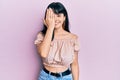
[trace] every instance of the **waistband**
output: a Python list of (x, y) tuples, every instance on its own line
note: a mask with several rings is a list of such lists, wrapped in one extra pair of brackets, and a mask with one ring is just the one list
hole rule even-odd
[(51, 75), (57, 77), (65, 76), (71, 74), (71, 72), (68, 68), (66, 71), (58, 73), (54, 73), (49, 71), (45, 68), (42, 69), (46, 72), (46, 73)]

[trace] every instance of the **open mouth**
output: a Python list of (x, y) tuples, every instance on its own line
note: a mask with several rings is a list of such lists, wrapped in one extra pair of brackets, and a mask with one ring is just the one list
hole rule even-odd
[(55, 25), (56, 25), (60, 23), (55, 23)]
[(61, 22), (55, 22), (55, 25), (59, 24)]

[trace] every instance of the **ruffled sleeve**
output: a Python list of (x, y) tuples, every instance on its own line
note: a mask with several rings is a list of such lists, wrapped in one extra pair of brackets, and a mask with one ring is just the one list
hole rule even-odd
[(75, 40), (74, 45), (74, 51), (78, 51), (76, 52), (80, 51), (80, 42), (78, 36)]
[(42, 32), (40, 32), (37, 34), (36, 41), (35, 39), (34, 44), (40, 44), (43, 40), (43, 36)]

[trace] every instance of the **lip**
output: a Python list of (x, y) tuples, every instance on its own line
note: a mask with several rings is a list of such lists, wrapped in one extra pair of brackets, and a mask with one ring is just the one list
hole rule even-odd
[(56, 25), (60, 23), (55, 23)]

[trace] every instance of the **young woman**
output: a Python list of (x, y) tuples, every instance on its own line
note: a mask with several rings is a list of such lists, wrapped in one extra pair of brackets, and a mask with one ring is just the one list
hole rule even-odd
[(64, 5), (59, 2), (51, 2), (53, 3), (49, 4), (46, 10), (44, 19), (44, 23), (43, 30), (38, 33), (36, 38), (35, 43), (37, 47), (37, 49), (42, 59), (43, 65), (43, 69), (40, 71), (39, 78), (38, 80), (79, 80), (79, 70), (78, 57), (78, 53), (80, 49), (79, 44), (78, 36), (74, 34), (69, 31), (69, 21), (67, 12), (64, 6)]

